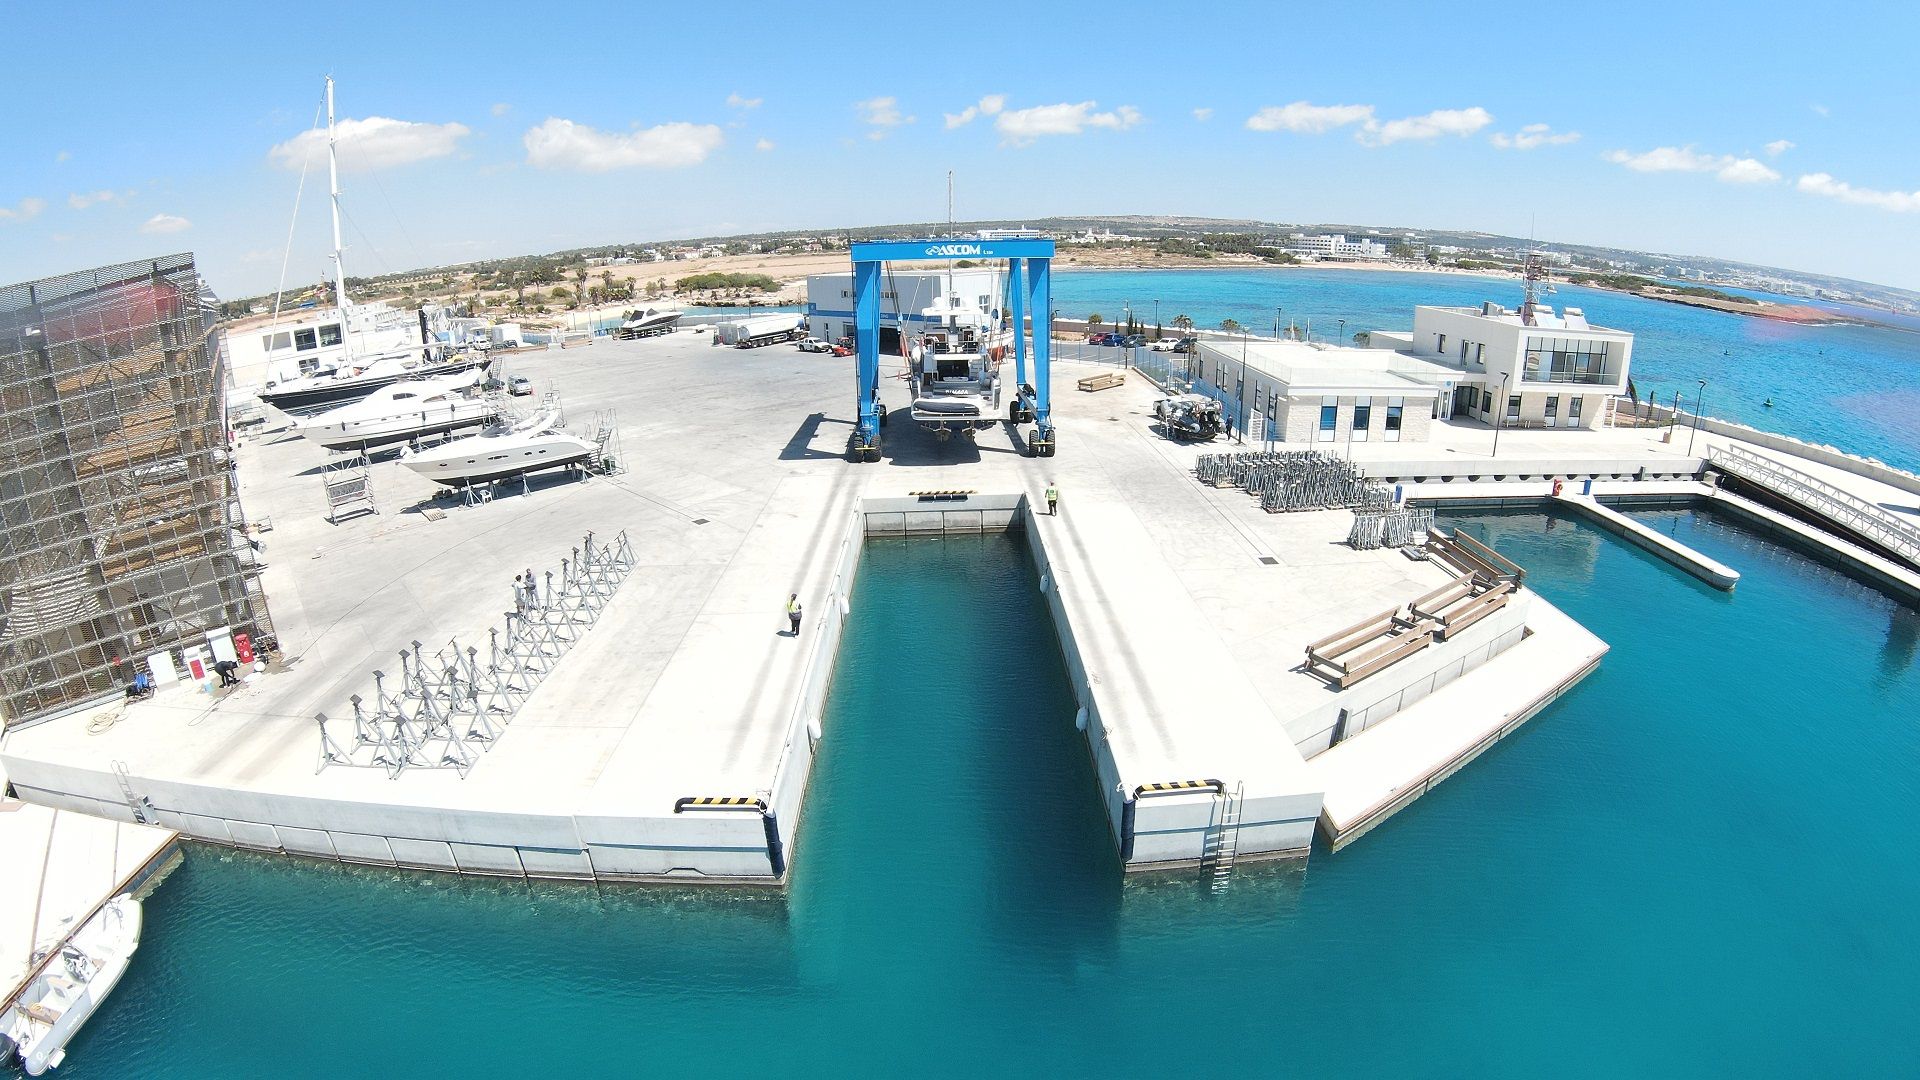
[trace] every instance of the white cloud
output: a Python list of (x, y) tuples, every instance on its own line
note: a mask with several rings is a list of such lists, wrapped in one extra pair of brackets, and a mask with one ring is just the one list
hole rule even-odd
[(1490, 136), (1490, 142), (1497, 148), (1506, 149), (1529, 150), (1542, 146), (1565, 145), (1579, 141), (1582, 136), (1577, 132), (1553, 132), (1549, 124), (1537, 123), (1524, 126), (1515, 134), (1495, 133)]
[(745, 98), (737, 92), (729, 94), (725, 102), (727, 107), (746, 110), (756, 108), (763, 103), (763, 98)]
[(1420, 115), (1381, 122), (1369, 119), (1355, 137), (1370, 146), (1383, 146), (1402, 141), (1430, 141), (1446, 136), (1466, 137), (1474, 134), (1493, 123), (1492, 115), (1483, 108), (1476, 106), (1465, 109), (1443, 109)]
[(861, 115), (861, 121), (872, 128), (867, 137), (874, 140), (883, 139), (895, 127), (916, 122), (916, 117), (902, 114), (894, 97), (886, 96), (855, 102), (854, 107)]
[(1798, 191), (1835, 199), (1850, 204), (1876, 208), (1893, 212), (1910, 213), (1920, 212), (1920, 191), (1904, 192), (1856, 188), (1825, 173), (1801, 175), (1796, 184)]
[(24, 197), (13, 207), (0, 207), (0, 221), (26, 221), (38, 216), (45, 208), (47, 204), (44, 200), (32, 197)]
[(178, 233), (191, 228), (191, 222), (183, 217), (159, 212), (139, 227), (141, 233), (153, 235), (162, 235)]
[(1142, 122), (1143, 116), (1134, 106), (1124, 105), (1108, 112), (1094, 112), (1097, 102), (1091, 100), (1078, 103), (1064, 103), (1000, 112), (994, 125), (1007, 142), (1014, 145), (1023, 145), (1041, 136), (1076, 135), (1088, 128), (1127, 130)]
[(1621, 150), (1610, 151), (1603, 155), (1605, 160), (1639, 172), (1683, 172), (1712, 173), (1724, 183), (1764, 183), (1780, 179), (1780, 174), (1754, 158), (1738, 158), (1732, 155), (1715, 155), (1698, 153), (1691, 146), (1681, 147), (1662, 147), (1636, 154)]
[(982, 115), (991, 116), (996, 115), (1003, 111), (1006, 99), (1005, 94), (990, 94), (982, 97), (977, 105)]
[(1317, 106), (1305, 101), (1298, 101), (1287, 105), (1263, 107), (1245, 122), (1245, 128), (1257, 131), (1284, 131), (1303, 134), (1317, 134), (1352, 124), (1372, 122), (1375, 109), (1370, 105), (1341, 105)]
[(1204, 123), (1210, 119), (1214, 111), (1210, 106), (1192, 109), (1192, 115), (1196, 121)]
[(604, 132), (566, 119), (550, 117), (523, 135), (528, 163), (539, 168), (599, 172), (628, 168), (667, 169), (689, 167), (703, 162), (725, 139), (718, 125), (700, 125), (684, 122), (672, 122), (626, 133)]
[(1815, 103), (1809, 105), (1810, 110), (1823, 118), (1830, 116), (1830, 109), (1823, 104)]
[(67, 202), (72, 209), (83, 210), (98, 204), (116, 202), (121, 196), (110, 190), (101, 190), (96, 192), (86, 193), (71, 193), (68, 197)]
[(1796, 144), (1786, 139), (1781, 139), (1766, 143), (1763, 149), (1769, 156), (1776, 157), (1785, 152), (1794, 148)]
[(946, 129), (950, 130), (970, 124), (980, 113), (976, 105), (968, 105), (960, 113), (952, 114), (942, 113)]
[(755, 150), (763, 152), (774, 150), (776, 144), (771, 140), (763, 137), (758, 139), (755, 145)]
[[(470, 130), (460, 123), (432, 124), (377, 117), (341, 120), (336, 126), (339, 165), (343, 171), (358, 172), (373, 171), (451, 155)], [(328, 136), (324, 130), (314, 128), (271, 148), (268, 157), (280, 167), (297, 171), (309, 163), (324, 162)]]
[(500, 102), (491, 106), (491, 114), (496, 117), (503, 117), (513, 110), (511, 105), (504, 102)]
[(62, 148), (55, 156), (56, 163), (63, 163), (71, 159), (71, 152)]

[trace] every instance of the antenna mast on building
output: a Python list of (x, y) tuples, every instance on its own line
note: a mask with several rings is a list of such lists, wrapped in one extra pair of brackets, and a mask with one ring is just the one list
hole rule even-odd
[(1550, 291), (1549, 276), (1543, 254), (1537, 249), (1528, 252), (1525, 258), (1523, 277), (1525, 291), (1521, 313), (1523, 325), (1535, 325), (1535, 313), (1539, 294), (1544, 287)]

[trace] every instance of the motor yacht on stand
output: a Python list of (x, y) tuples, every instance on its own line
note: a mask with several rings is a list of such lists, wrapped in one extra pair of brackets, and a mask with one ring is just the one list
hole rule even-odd
[(912, 389), (910, 415), (914, 421), (944, 442), (956, 431), (971, 440), (977, 431), (999, 424), (1006, 389), (1001, 374), (1002, 365), (1011, 350), (1014, 332), (999, 307), (985, 312), (943, 304), (924, 310), (928, 325), (912, 343), (908, 376)]
[(645, 337), (668, 333), (674, 330), (683, 314), (679, 309), (649, 308), (627, 311), (624, 321), (614, 332), (616, 337), (627, 339)]
[(549, 405), (518, 422), (501, 422), (478, 434), (459, 438), (430, 448), (402, 450), (401, 460), (408, 468), (434, 482), (458, 488), (591, 461), (600, 446), (561, 428), (562, 416), (559, 406)]
[(307, 417), (293, 426), (300, 435), (331, 450), (365, 450), (488, 424), (498, 416), (498, 404), (483, 392), (484, 372), (476, 369), (453, 375), (391, 383), (354, 402)]

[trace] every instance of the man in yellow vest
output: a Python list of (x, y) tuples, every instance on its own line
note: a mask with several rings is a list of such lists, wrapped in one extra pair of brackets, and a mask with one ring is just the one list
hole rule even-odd
[(802, 619), (802, 606), (797, 597), (797, 593), (791, 594), (786, 605), (786, 611), (790, 621), (791, 631), (791, 636), (798, 638)]
[(1050, 481), (1045, 491), (1045, 496), (1049, 509), (1049, 516), (1057, 516), (1057, 508), (1059, 493), (1057, 485)]

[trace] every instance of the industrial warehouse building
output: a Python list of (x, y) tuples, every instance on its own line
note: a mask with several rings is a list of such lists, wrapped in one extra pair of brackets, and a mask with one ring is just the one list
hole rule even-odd
[(1632, 334), (1589, 324), (1577, 307), (1556, 314), (1550, 306), (1530, 303), (1514, 311), (1489, 302), (1478, 308), (1417, 306), (1412, 332), (1375, 331), (1362, 335), (1367, 347), (1272, 339), (1212, 339), (1199, 342), (1189, 370), (1196, 391), (1220, 399), (1239, 430), (1253, 438), (1292, 443), (1323, 443), (1425, 441), (1435, 420), (1473, 421), (1497, 427), (1594, 429), (1605, 424), (1615, 399), (1626, 392), (1632, 347)]
[(0, 288), (0, 715), (9, 726), (35, 721), (123, 691), (137, 673), (165, 661), (170, 676), (172, 650), (229, 650), (236, 636), (272, 633), (230, 474), (223, 403), (224, 370), (216, 313), (188, 253)]
[[(944, 323), (949, 315), (996, 316), (1006, 299), (1007, 274), (993, 269), (966, 267), (950, 270), (889, 271), (882, 276), (879, 352), (899, 356), (901, 327), (907, 327), (910, 338), (921, 326)], [(855, 317), (852, 274), (815, 275), (808, 278), (806, 314), (809, 336), (831, 341), (853, 337)]]

